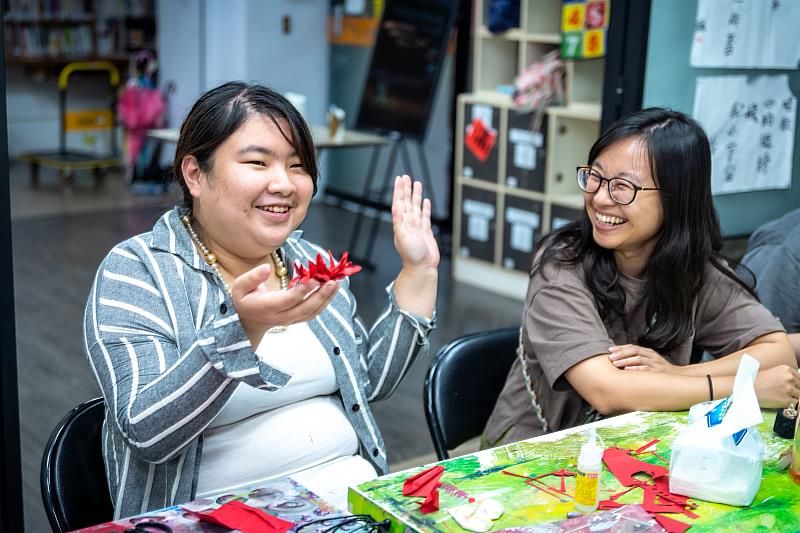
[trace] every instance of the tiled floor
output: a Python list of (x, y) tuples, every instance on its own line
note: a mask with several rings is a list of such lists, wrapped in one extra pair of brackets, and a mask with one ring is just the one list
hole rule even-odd
[[(154, 221), (176, 198), (131, 195), (119, 176), (109, 176), (103, 192), (94, 191), (91, 177), (79, 178), (71, 192), (62, 192), (55, 177), (43, 176), (41, 190), (31, 191), (26, 167), (14, 166), (11, 174), (16, 310), (24, 496), (26, 530), (32, 532), (49, 531), (39, 493), (39, 472), (42, 450), (52, 428), (67, 411), (79, 403), (99, 394), (84, 355), (82, 335), (82, 311), (97, 266), (110, 247), (127, 237), (150, 229)], [(438, 311), (441, 323), (431, 338), (431, 356), (417, 361), (392, 398), (373, 407), (388, 446), (390, 462), (396, 467), (409, 466), (434, 458), (422, 407), (422, 386), (430, 359), (441, 346), (464, 333), (519, 324), (521, 302), (452, 282), (449, 261), (446, 256), (442, 263)], [(375, 272), (364, 271), (352, 279), (362, 315), (368, 323), (376, 318), (384, 303), (383, 290), (401, 266), (393, 249), (390, 226), (382, 222), (373, 256), (378, 264)], [(355, 217), (353, 213), (317, 200), (303, 226), (306, 237), (338, 252), (346, 249)]]

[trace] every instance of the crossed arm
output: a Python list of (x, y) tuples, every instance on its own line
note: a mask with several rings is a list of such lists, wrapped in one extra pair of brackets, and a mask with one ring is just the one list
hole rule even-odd
[(713, 361), (685, 366), (673, 365), (655, 351), (635, 345), (614, 346), (607, 354), (600, 354), (578, 363), (566, 371), (565, 378), (598, 412), (607, 415), (636, 410), (655, 411), (681, 410), (710, 398), (707, 374), (711, 376), (715, 399), (731, 395), (735, 375), (742, 354), (747, 353), (759, 361), (761, 368), (755, 383), (756, 393), (762, 407), (783, 407), (797, 401), (800, 396), (800, 376), (788, 336), (782, 332), (773, 332), (755, 339), (743, 349)]

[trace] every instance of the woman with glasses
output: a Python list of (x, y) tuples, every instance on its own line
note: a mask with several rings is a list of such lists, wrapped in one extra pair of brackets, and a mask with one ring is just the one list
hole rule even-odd
[[(698, 402), (730, 395), (738, 364), (744, 352), (759, 360), (761, 369), (754, 387), (763, 407), (787, 407), (800, 396), (800, 383), (793, 352), (783, 327), (761, 304), (719, 253), (722, 242), (718, 219), (712, 203), (710, 146), (700, 125), (683, 113), (652, 107), (623, 117), (602, 135), (589, 152), (588, 165), (577, 167), (578, 186), (584, 191), (585, 216), (544, 238), (533, 262), (523, 316), (518, 356), (488, 423), (483, 444), (498, 445), (589, 422), (600, 417), (637, 410), (652, 411), (682, 410)], [(712, 360), (690, 365), (693, 346), (710, 353)]]

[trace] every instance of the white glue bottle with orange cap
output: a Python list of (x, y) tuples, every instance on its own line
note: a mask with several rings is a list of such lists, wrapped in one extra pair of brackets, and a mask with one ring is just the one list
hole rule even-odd
[(599, 483), (602, 466), (603, 447), (599, 440), (595, 427), (587, 429), (587, 441), (582, 445), (578, 459), (575, 495), (575, 509), (582, 513), (588, 513), (597, 510), (599, 498)]

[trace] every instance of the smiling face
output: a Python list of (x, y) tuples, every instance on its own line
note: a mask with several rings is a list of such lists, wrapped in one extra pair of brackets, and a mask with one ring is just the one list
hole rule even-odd
[[(639, 276), (652, 252), (659, 235), (663, 222), (663, 208), (659, 191), (639, 191), (633, 203), (621, 206), (610, 197), (606, 181), (602, 186), (595, 194), (583, 193), (587, 214), (592, 225), (594, 241), (603, 248), (613, 250), (618, 267), (625, 273), (634, 276)], [(619, 140), (602, 151), (592, 164), (593, 171), (606, 178), (624, 178), (642, 187), (654, 187), (658, 186), (651, 174), (646, 145), (640, 136)]]
[(290, 132), (286, 120), (273, 121), (269, 116), (254, 114), (214, 151), (212, 168), (207, 174), (199, 169), (193, 156), (184, 157), (182, 169), (185, 180), (193, 199), (193, 216), (196, 222), (196, 229), (209, 249), (216, 254), (225, 266), (225, 259), (251, 264), (260, 262), (273, 251), (280, 247), (305, 218), (314, 190), (313, 180), (302, 164), (300, 156), (282, 132)]

